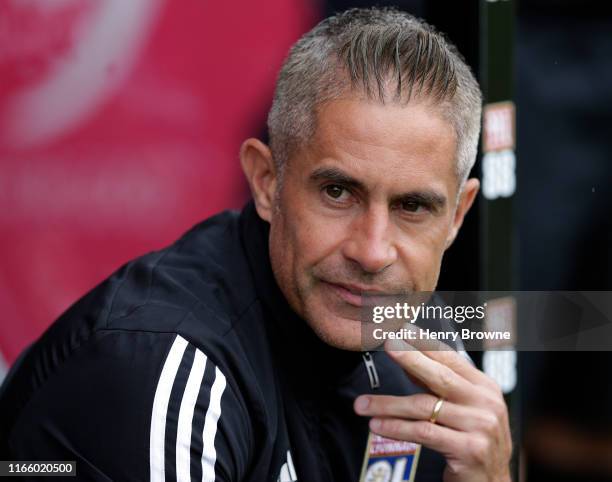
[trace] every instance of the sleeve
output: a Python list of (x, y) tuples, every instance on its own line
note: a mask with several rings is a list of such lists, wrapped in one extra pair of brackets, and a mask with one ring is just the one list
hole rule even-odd
[(246, 408), (239, 393), (220, 368), (182, 336), (170, 333), (133, 332), (112, 330), (100, 333), (65, 361), (36, 391), (20, 414), (9, 437), (10, 452), (14, 460), (49, 461), (76, 461), (76, 480), (94, 480), (209, 481), (236, 482), (242, 480), (248, 466), (252, 434)]

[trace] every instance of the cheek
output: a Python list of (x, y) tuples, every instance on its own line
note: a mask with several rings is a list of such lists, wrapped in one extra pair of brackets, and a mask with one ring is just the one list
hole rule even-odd
[(296, 224), (293, 241), (296, 247), (296, 267), (298, 267), (304, 272), (310, 274), (313, 268), (329, 259), (339, 252), (339, 248), (344, 238), (346, 219), (331, 219), (314, 212), (304, 212), (300, 220)]
[(312, 282), (313, 278), (312, 274), (315, 267), (327, 260), (334, 258), (347, 234), (350, 223), (350, 217), (335, 215), (323, 206), (318, 190), (308, 187), (303, 181), (304, 175), (288, 172), (280, 197), (280, 211), (279, 216), (284, 227), (287, 249), (292, 251), (293, 255), (291, 260), (294, 277), (302, 284), (307, 281)]
[(342, 230), (340, 222), (332, 222), (306, 209), (299, 209), (295, 206), (288, 206), (287, 209), (277, 212), (272, 224), (270, 242), (274, 271), (286, 286), (291, 286), (295, 289), (306, 289), (313, 281), (312, 276), (313, 268), (335, 252)]
[(443, 256), (446, 243), (446, 238), (448, 234), (448, 227), (446, 222), (441, 222), (425, 227), (415, 227), (412, 232), (407, 234), (404, 243), (405, 248), (402, 251), (402, 255), (405, 265), (410, 272), (411, 277), (414, 281), (416, 290), (421, 291), (430, 291), (434, 289), (438, 279), (441, 261)]
[(278, 284), (288, 302), (297, 313), (304, 316), (313, 300), (312, 295), (316, 293), (316, 279), (314, 274), (318, 266), (333, 264), (327, 262), (333, 258), (333, 253), (337, 252), (335, 240), (341, 230), (338, 223), (332, 223), (306, 209), (297, 210), (298, 206), (285, 206), (286, 209), (276, 211), (274, 216), (270, 233), (270, 255), (273, 271)]

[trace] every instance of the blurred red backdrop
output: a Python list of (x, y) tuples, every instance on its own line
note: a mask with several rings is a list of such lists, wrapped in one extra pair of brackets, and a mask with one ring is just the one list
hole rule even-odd
[(310, 0), (220, 1), (186, 0), (6, 0), (0, 4), (0, 205), (0, 352), (8, 364), (71, 303), (129, 259), (169, 243), (202, 218), (228, 207), (240, 207), (248, 195), (237, 160), (240, 143), (247, 135), (260, 135), (271, 98), (275, 77), (289, 46), (317, 20), (317, 9)]

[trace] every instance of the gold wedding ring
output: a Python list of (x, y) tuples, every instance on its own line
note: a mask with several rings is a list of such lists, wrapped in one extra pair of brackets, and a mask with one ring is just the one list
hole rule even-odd
[(443, 398), (439, 398), (435, 404), (431, 415), (428, 421), (435, 424), (441, 410), (444, 401)]

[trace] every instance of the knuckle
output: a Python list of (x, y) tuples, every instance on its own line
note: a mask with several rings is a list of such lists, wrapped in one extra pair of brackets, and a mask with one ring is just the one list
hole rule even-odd
[(478, 436), (470, 439), (468, 446), (471, 459), (475, 462), (480, 465), (487, 465), (489, 458), (489, 449), (490, 445), (489, 441), (484, 437)]
[(503, 397), (503, 392), (500, 385), (499, 385), (497, 381), (490, 377), (491, 376), (486, 375), (484, 380), (482, 384), (483, 387), (492, 392), (492, 394), (496, 397)]
[(456, 383), (455, 379), (455, 375), (453, 371), (445, 367), (445, 368), (440, 371), (439, 376), (439, 382), (442, 390), (446, 393), (451, 392), (454, 388)]
[(416, 423), (415, 432), (418, 438), (425, 443), (430, 442), (434, 437), (434, 427), (435, 427), (432, 423), (426, 422)]
[(432, 413), (434, 407), (437, 400), (435, 397), (428, 395), (422, 395), (417, 398), (414, 405), (416, 410), (420, 416), (425, 419), (428, 419)]
[(499, 419), (493, 414), (485, 411), (482, 415), (481, 425), (483, 430), (486, 434), (493, 435), (497, 433), (499, 423)]
[(494, 393), (497, 398), (503, 398), (503, 392), (500, 385), (495, 381), (496, 380), (491, 379), (491, 387)]
[(507, 416), (507, 408), (505, 403), (502, 398), (500, 400), (499, 397), (493, 405), (493, 412), (496, 418), (500, 420), (504, 420)]
[(494, 416), (499, 419), (504, 419), (507, 414), (507, 408), (503, 396), (499, 395), (494, 395), (490, 393), (486, 393), (484, 396), (486, 404), (489, 409)]

